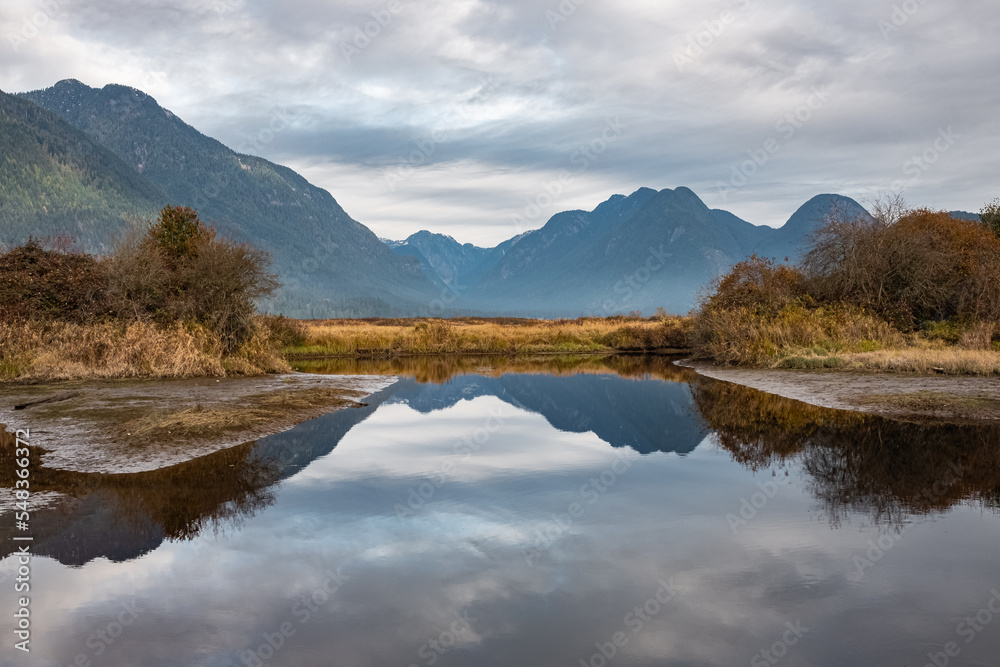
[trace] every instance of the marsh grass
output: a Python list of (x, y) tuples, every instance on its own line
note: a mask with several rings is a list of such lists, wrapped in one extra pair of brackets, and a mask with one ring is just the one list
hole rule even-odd
[(142, 321), (126, 323), (110, 322), (82, 324), (68, 322), (0, 324), (0, 381), (49, 381), (66, 379), (220, 377), (227, 375), (245, 375), (287, 371), (289, 367), (268, 343), (268, 332), (262, 328), (233, 353), (225, 351), (217, 337), (201, 325), (176, 323), (166, 327)]
[(542, 354), (603, 353), (617, 351), (677, 350), (686, 347), (690, 320), (682, 317), (648, 318), (583, 318), (575, 320), (527, 320), (508, 318), (489, 319), (461, 318), (451, 320), (429, 319), (368, 320), (332, 320), (304, 322), (301, 342), (284, 348), (285, 353), (294, 357), (423, 355), (428, 354)]

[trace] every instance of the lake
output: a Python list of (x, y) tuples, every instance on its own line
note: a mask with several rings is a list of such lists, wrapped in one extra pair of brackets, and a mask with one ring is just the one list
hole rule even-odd
[[(309, 362), (301, 368), (312, 373), (398, 373), (400, 381), (366, 400), (366, 407), (335, 412), (274, 436), (150, 474), (100, 475), (34, 470), (74, 500), (32, 516), (36, 556), (32, 563), (32, 652), (17, 652), (6, 621), (0, 665), (202, 666), (683, 666), (995, 665), (1000, 652), (1000, 430), (991, 427), (906, 423), (813, 407), (698, 376), (659, 357), (521, 359), (477, 358)], [(0, 613), (12, 618), (15, 556), (0, 564)], [(6, 516), (0, 531), (5, 556), (13, 551), (11, 522)]]

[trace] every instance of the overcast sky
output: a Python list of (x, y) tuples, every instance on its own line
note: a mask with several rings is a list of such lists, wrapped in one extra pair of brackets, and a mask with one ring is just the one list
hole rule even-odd
[(290, 166), (333, 194), (350, 215), (384, 237), (402, 238), (422, 227), (480, 244), (494, 244), (565, 209), (594, 207), (610, 195), (640, 188), (690, 187), (712, 207), (725, 208), (756, 224), (781, 225), (799, 205), (817, 193), (835, 192), (862, 198), (882, 189), (903, 189), (911, 204), (976, 211), (1000, 192), (1000, 4), (995, 0), (952, 2), (905, 0), (728, 0), (684, 3), (659, 0), (335, 0), (4, 0), (0, 5), (0, 89), (11, 92), (47, 87), (61, 79), (75, 78), (95, 87), (114, 82), (141, 88), (199, 130), (230, 146)]

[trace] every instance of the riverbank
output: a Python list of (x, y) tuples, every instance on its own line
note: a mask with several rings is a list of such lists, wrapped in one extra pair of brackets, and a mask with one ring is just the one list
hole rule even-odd
[[(30, 428), (32, 444), (45, 450), (41, 463), (46, 467), (88, 473), (130, 473), (159, 469), (283, 431), (305, 421), (342, 408), (360, 407), (365, 397), (395, 382), (393, 377), (361, 376), (322, 376), (297, 373), (240, 378), (223, 378), (72, 381), (25, 386), (13, 385), (0, 386), (0, 422), (10, 431)], [(33, 405), (19, 411), (14, 406), (55, 396), (64, 400)]]
[(869, 413), (897, 419), (957, 423), (977, 423), (1000, 424), (1000, 380), (987, 377), (850, 372), (842, 370), (792, 370), (722, 367), (700, 362), (683, 361), (678, 363), (706, 377), (736, 384), (820, 407)]

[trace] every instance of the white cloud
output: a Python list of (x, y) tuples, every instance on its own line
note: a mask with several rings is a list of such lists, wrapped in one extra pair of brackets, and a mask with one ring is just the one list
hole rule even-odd
[[(424, 227), (485, 244), (506, 238), (511, 203), (533, 196), (539, 181), (558, 173), (573, 152), (608, 116), (622, 116), (631, 126), (621, 142), (595, 163), (562, 208), (593, 207), (611, 193), (687, 185), (715, 205), (759, 223), (780, 224), (809, 196), (830, 190), (858, 197), (900, 179), (905, 160), (922, 151), (940, 127), (952, 126), (963, 140), (907, 191), (912, 203), (973, 210), (997, 194), (991, 169), (1000, 136), (997, 29), (1000, 7), (988, 0), (967, 1), (961, 8), (923, 3), (913, 16), (894, 16), (893, 3), (739, 0), (704, 3), (634, 2), (627, 5), (589, 0), (551, 27), (546, 11), (559, 11), (559, 2), (401, 0), (402, 10), (385, 22), (388, 1), (266, 3), (262, 0), (174, 1), (76, 0), (13, 0), (0, 6), (0, 18), (6, 30), (0, 62), (0, 89), (16, 91), (45, 87), (70, 76), (95, 86), (115, 82), (141, 87), (198, 129), (236, 147), (277, 108), (300, 109), (316, 122), (293, 128), (263, 150), (263, 155), (298, 168), (344, 203), (350, 214), (383, 236), (403, 236)], [(718, 185), (754, 149), (776, 133), (775, 122), (802, 104), (814, 86), (827, 86), (832, 97), (745, 186), (720, 199)], [(411, 186), (387, 194), (378, 176), (418, 139), (444, 129), (449, 137), (414, 175)], [(58, 8), (15, 52), (10, 39), (45, 6)], [(365, 47), (347, 59), (343, 50), (367, 24), (373, 34)], [(692, 57), (679, 71), (677, 53)]]

